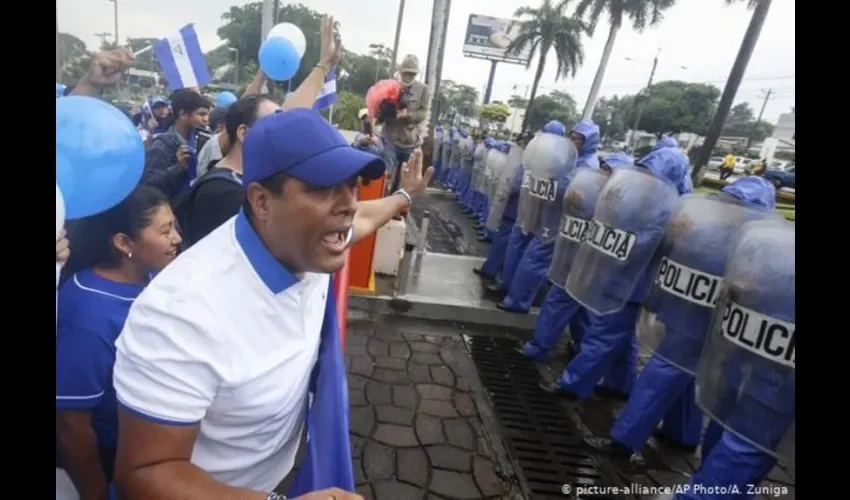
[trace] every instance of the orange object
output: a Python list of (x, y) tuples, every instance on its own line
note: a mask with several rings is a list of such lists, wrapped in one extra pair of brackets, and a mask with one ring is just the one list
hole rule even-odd
[[(375, 294), (375, 274), (373, 270), (373, 261), (377, 235), (373, 234), (360, 241), (351, 248), (349, 259), (349, 289), (357, 292), (371, 294)], [(385, 186), (387, 182), (387, 177), (386, 173), (380, 178), (372, 181), (367, 184), (361, 184), (359, 191), (359, 201), (375, 200), (384, 197)]]
[(336, 304), (339, 326), (341, 343), (343, 351), (345, 350), (347, 322), (349, 273), (350, 267), (349, 263), (350, 259), (350, 252), (346, 252), (345, 261), (345, 265), (335, 274), (335, 286)]

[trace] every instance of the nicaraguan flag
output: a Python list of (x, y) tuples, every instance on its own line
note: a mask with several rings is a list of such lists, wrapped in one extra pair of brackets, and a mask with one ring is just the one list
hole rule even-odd
[(193, 24), (188, 24), (175, 33), (154, 43), (153, 49), (157, 59), (172, 91), (179, 89), (205, 85), (211, 81), (209, 70), (199, 43), (198, 37)]
[(338, 102), (338, 96), (336, 86), (336, 76), (335, 69), (331, 68), (325, 79), (324, 86), (313, 105), (313, 109), (317, 111), (321, 111), (330, 107)]
[(310, 492), (336, 487), (353, 493), (355, 486), (349, 431), (349, 412), (347, 378), (342, 349), (336, 303), (334, 281), (330, 279), (325, 314), (322, 327), (318, 358), (311, 377), (310, 388), (312, 403), (307, 412), (307, 426), (308, 436), (305, 455), (288, 494), (289, 498), (295, 498)]

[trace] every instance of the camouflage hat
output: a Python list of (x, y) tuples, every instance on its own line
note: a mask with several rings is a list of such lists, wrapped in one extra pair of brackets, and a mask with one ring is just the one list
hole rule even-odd
[(409, 54), (404, 57), (404, 58), (399, 68), (399, 73), (412, 73), (417, 74), (420, 72), (418, 59), (415, 55)]

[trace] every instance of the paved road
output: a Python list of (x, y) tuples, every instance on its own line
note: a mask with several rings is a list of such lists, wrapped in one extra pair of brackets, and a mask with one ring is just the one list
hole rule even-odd
[(462, 344), (459, 331), (444, 326), (435, 334), (410, 333), (428, 325), (404, 327), (390, 325), (378, 319), (349, 322), (346, 351), (351, 412), (351, 434), (357, 491), (368, 500), (473, 499), (512, 498), (513, 481), (501, 479), (498, 453), (485, 436), (498, 434), (495, 428), (482, 420), (476, 400), (481, 394), (481, 389)]

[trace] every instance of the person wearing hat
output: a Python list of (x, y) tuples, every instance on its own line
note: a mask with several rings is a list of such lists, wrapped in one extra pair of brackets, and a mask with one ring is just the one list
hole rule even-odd
[[(244, 199), (240, 212), (190, 248), (155, 278), (133, 305), (115, 349), (114, 384), (119, 405), (119, 442), (115, 479), (120, 497), (129, 500), (199, 498), (262, 500), (285, 498), (314, 498), (357, 499), (351, 456), (346, 372), (339, 336), (332, 274), (344, 265), (347, 248), (376, 230), (409, 205), (411, 197), (425, 190), (434, 169), (422, 170), (422, 151), (414, 151), (401, 171), (399, 191), (381, 199), (357, 203), (358, 179), (377, 179), (385, 170), (383, 159), (351, 147), (338, 131), (313, 110), (296, 109), (260, 117), (248, 130), (242, 147)], [(296, 475), (291, 475), (303, 434), (310, 434)]]
[(394, 191), (398, 187), (399, 177), (396, 172), (396, 166), (406, 162), (413, 150), (421, 145), (423, 132), (421, 126), (428, 117), (429, 86), (415, 79), (420, 71), (418, 58), (411, 54), (405, 56), (399, 68), (399, 78), (402, 88), (402, 94), (400, 100), (402, 104), (395, 118), (388, 119), (383, 125), (381, 133), (385, 159), (391, 171), (392, 179), (390, 191)]
[(360, 129), (355, 138), (353, 146), (363, 151), (367, 151), (377, 155), (381, 155), (383, 150), (380, 138), (375, 133), (373, 121), (369, 116), (367, 108), (363, 108), (357, 113), (361, 123)]

